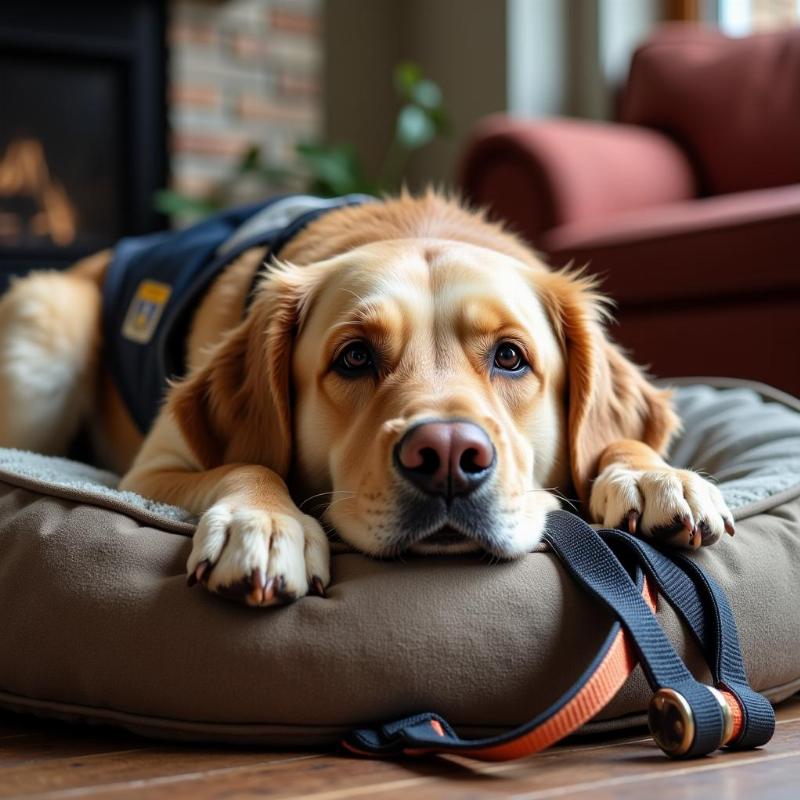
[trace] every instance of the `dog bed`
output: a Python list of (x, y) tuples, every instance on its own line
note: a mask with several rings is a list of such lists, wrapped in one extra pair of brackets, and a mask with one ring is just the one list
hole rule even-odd
[[(186, 512), (114, 490), (115, 476), (73, 462), (6, 450), (0, 459), (0, 707), (42, 715), (119, 725), (151, 736), (305, 746), (333, 742), (356, 725), (432, 708), (468, 734), (488, 734), (522, 723), (544, 709), (568, 687), (592, 659), (611, 622), (573, 583), (550, 552), (535, 552), (516, 562), (491, 564), (478, 558), (413, 558), (382, 563), (342, 549), (333, 556), (333, 582), (327, 598), (307, 597), (286, 608), (259, 610), (234, 605), (186, 584), (184, 571), (193, 525)], [(800, 616), (794, 607), (800, 578), (800, 402), (769, 388), (740, 382), (693, 381), (675, 390), (684, 428), (670, 455), (673, 464), (697, 468), (715, 477), (736, 518), (736, 535), (695, 556), (727, 592), (736, 617), (750, 682), (776, 703), (800, 689)], [(638, 670), (588, 731), (640, 723), (650, 694)], [(666, 602), (658, 612), (673, 643), (702, 680), (706, 671), (701, 658)]]

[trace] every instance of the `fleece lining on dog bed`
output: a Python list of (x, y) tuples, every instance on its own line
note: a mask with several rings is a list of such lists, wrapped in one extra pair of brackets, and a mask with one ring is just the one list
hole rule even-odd
[[(555, 699), (590, 661), (607, 630), (609, 619), (574, 586), (551, 553), (536, 552), (516, 562), (491, 565), (476, 558), (408, 558), (403, 562), (377, 562), (350, 551), (335, 554), (329, 598), (308, 597), (284, 609), (259, 610), (240, 607), (185, 586), (184, 568), (194, 521), (183, 511), (114, 490), (114, 476), (74, 462), (0, 450), (0, 706), (35, 713), (114, 723), (152, 735), (285, 745), (331, 742), (356, 724), (434, 709), (468, 732), (488, 733), (528, 720)], [(672, 449), (671, 463), (703, 470), (716, 477), (737, 521), (737, 535), (697, 554), (697, 558), (726, 589), (737, 618), (748, 674), (755, 687), (777, 701), (800, 689), (800, 616), (794, 610), (800, 571), (800, 403), (768, 388), (730, 383), (722, 386), (688, 385), (676, 389), (684, 431)], [(639, 723), (649, 694), (641, 674), (635, 674), (594, 727)], [(662, 603), (659, 612), (667, 631), (692, 668), (705, 675), (702, 661), (670, 608)]]

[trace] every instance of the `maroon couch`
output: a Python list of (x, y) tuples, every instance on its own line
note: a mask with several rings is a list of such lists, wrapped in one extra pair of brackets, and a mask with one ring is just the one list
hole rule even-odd
[(665, 26), (635, 53), (620, 104), (619, 123), (603, 124), (567, 119), (528, 120), (497, 116), (482, 121), (474, 132), (463, 161), (460, 185), (472, 201), (490, 208), (547, 255), (553, 264), (589, 262), (591, 270), (604, 276), (604, 289), (617, 301), (619, 325), (612, 334), (657, 375), (731, 375), (763, 380), (800, 396), (800, 28), (733, 40), (712, 29), (681, 25)]

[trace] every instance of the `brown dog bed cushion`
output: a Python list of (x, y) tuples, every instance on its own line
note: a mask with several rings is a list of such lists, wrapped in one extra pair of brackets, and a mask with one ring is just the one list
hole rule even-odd
[[(409, 558), (401, 562), (378, 562), (349, 551), (335, 554), (329, 598), (307, 597), (286, 608), (263, 610), (240, 607), (186, 586), (184, 570), (193, 526), (185, 512), (114, 491), (114, 477), (74, 462), (0, 450), (0, 707), (41, 714), (113, 723), (152, 735), (286, 745), (332, 742), (356, 725), (424, 710), (437, 711), (468, 733), (489, 733), (527, 721), (557, 698), (589, 663), (608, 630), (609, 619), (570, 581), (552, 554), (539, 551), (512, 563), (490, 564), (477, 558)], [(716, 478), (737, 520), (737, 534), (695, 556), (727, 591), (736, 616), (749, 677), (755, 687), (777, 701), (800, 689), (800, 617), (794, 610), (800, 578), (800, 403), (769, 388), (729, 384), (687, 385), (676, 390), (685, 430), (670, 455), (674, 464), (705, 470)], [(641, 675), (636, 673), (594, 727), (639, 722), (649, 694)], [(670, 608), (663, 602), (658, 612), (668, 632), (692, 668), (704, 675), (703, 663)]]

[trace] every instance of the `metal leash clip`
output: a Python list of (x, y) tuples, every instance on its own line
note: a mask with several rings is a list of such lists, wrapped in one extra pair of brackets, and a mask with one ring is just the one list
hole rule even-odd
[[(679, 758), (688, 754), (695, 739), (696, 733), (695, 719), (691, 707), (682, 694), (672, 688), (661, 688), (655, 692), (650, 702), (648, 712), (648, 726), (655, 742), (666, 755), (675, 758)], [(725, 747), (733, 739), (734, 729), (734, 717), (726, 698), (719, 690), (711, 686), (705, 686), (719, 702), (724, 722), (722, 739), (717, 748)]]

